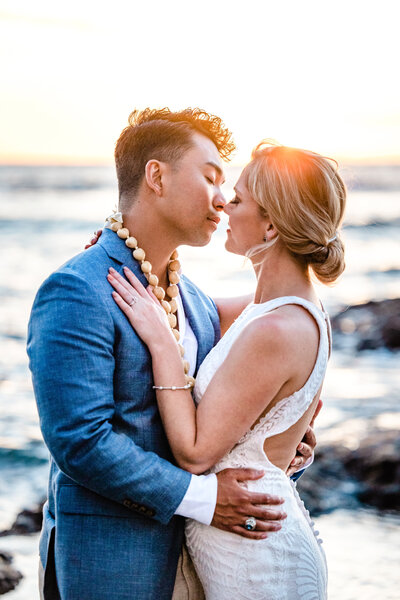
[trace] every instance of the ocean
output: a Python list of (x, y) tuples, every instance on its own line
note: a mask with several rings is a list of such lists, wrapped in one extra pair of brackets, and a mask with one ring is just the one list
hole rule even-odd
[[(48, 466), (48, 454), (41, 437), (25, 351), (27, 322), (37, 288), (48, 275), (71, 256), (82, 251), (94, 231), (99, 228), (115, 206), (117, 194), (114, 170), (110, 167), (38, 167), (0, 166), (0, 530), (9, 527), (20, 510), (35, 503), (45, 495)], [(368, 301), (400, 297), (400, 166), (347, 166), (342, 170), (349, 187), (349, 199), (343, 234), (346, 245), (347, 268), (341, 280), (333, 287), (317, 286), (320, 297), (332, 316), (344, 307)], [(400, 517), (361, 507), (354, 509), (338, 509), (315, 519), (324, 541), (330, 572), (329, 594), (330, 600), (393, 600), (399, 597)], [(357, 354), (335, 348), (323, 391), (324, 407), (316, 423), (317, 438), (322, 441), (345, 435), (355, 439), (371, 420), (392, 427), (400, 423), (400, 354), (381, 349)], [(205, 248), (181, 248), (180, 256), (184, 272), (210, 295), (216, 297), (251, 293), (255, 281), (249, 263), (240, 257), (228, 254), (224, 248), (225, 224), (223, 220), (211, 243)], [(26, 575), (21, 584), (6, 596), (11, 600), (36, 600), (37, 534), (27, 537), (11, 536), (0, 539), (0, 548), (15, 553), (15, 566)], [(231, 198), (233, 185), (241, 168), (227, 167), (226, 197)]]

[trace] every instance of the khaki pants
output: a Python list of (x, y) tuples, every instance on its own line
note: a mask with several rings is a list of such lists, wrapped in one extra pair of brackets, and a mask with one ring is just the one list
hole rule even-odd
[[(175, 585), (173, 593), (172, 600), (205, 600), (203, 589), (185, 545), (183, 545), (178, 564)], [(39, 578), (39, 590), (40, 600), (44, 600), (44, 570), (41, 562), (39, 558), (39, 570), (38, 574)]]
[(204, 592), (200, 581), (196, 572), (192, 561), (188, 552), (185, 544), (183, 544), (180, 558), (179, 558), (175, 584), (172, 600), (205, 600)]
[(40, 600), (44, 600), (44, 569), (42, 565), (40, 558), (39, 561), (38, 577), (39, 581), (39, 592)]

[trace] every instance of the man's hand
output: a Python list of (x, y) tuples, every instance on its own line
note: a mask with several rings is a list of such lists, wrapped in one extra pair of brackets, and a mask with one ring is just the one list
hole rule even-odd
[(311, 457), (314, 451), (317, 441), (313, 429), (315, 420), (321, 409), (323, 404), (321, 399), (319, 399), (315, 412), (308, 428), (307, 429), (305, 434), (296, 450), (296, 455), (290, 464), (286, 472), (286, 474), (290, 477), (301, 469)]
[[(217, 474), (218, 483), (217, 504), (211, 525), (220, 529), (238, 534), (249, 539), (263, 539), (268, 537), (268, 533), (278, 531), (281, 527), (280, 520), (285, 519), (286, 515), (281, 506), (284, 501), (282, 498), (263, 493), (250, 492), (238, 483), (242, 482), (260, 479), (265, 473), (254, 469), (225, 469)], [(244, 528), (245, 522), (248, 517), (254, 517), (257, 523), (255, 531), (249, 531)]]

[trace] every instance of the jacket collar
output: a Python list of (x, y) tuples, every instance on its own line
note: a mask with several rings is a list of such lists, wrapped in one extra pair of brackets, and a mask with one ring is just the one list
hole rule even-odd
[[(196, 368), (196, 372), (209, 350), (213, 343), (213, 339), (210, 339), (210, 334), (203, 320), (200, 310), (198, 294), (187, 279), (182, 275), (179, 285), (181, 296), (185, 314), (196, 337), (198, 342), (198, 348)], [(119, 238), (117, 234), (109, 229), (104, 229), (102, 234), (98, 242), (104, 249), (110, 258), (121, 264), (120, 273), (125, 265), (130, 268), (144, 285), (147, 286), (147, 279), (141, 271), (139, 264), (132, 256), (132, 250), (128, 248), (123, 240)]]
[(132, 256), (132, 250), (128, 248), (123, 240), (119, 238), (117, 234), (109, 229), (104, 228), (102, 234), (99, 239), (98, 244), (103, 247), (106, 252), (111, 258), (115, 260), (121, 264), (129, 263), (129, 267), (135, 261)]

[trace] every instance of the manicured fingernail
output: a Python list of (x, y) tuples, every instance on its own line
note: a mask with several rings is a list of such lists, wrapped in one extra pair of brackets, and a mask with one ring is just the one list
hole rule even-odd
[(304, 444), (300, 443), (298, 447), (299, 452), (300, 451), (304, 450)]
[(111, 267), (109, 268), (109, 272), (115, 272), (115, 269)]
[(266, 539), (268, 536), (268, 534), (266, 533), (261, 535), (262, 539)]

